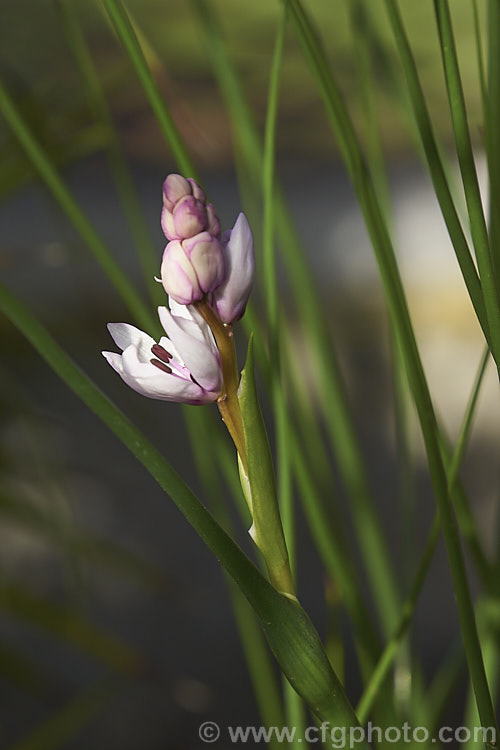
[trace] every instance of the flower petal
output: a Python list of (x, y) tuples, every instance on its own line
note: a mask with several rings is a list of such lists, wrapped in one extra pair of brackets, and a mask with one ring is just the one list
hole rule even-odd
[(195, 308), (191, 305), (184, 305), (179, 303), (171, 297), (169, 297), (169, 308), (172, 315), (190, 320), (194, 319), (193, 313), (196, 313), (200, 319), (202, 319), (200, 314), (196, 312)]
[(237, 320), (243, 315), (252, 285), (255, 265), (253, 236), (244, 213), (240, 213), (231, 232), (227, 233), (229, 237), (224, 251), (226, 270), (226, 279), (213, 293), (214, 301), (221, 320), (226, 323), (231, 323)]
[(176, 203), (184, 196), (192, 194), (192, 187), (189, 181), (181, 175), (174, 173), (168, 175), (163, 184), (163, 200), (164, 204), (169, 211), (172, 211)]
[(139, 360), (135, 347), (131, 344), (121, 355), (109, 352), (102, 352), (108, 362), (122, 378), (127, 385), (140, 394), (150, 398), (195, 404), (200, 404), (215, 400), (215, 395), (205, 391), (190, 379), (186, 379), (175, 374), (162, 371), (149, 362), (143, 362)]
[(192, 237), (185, 239), (182, 244), (183, 248), (195, 271), (200, 288), (205, 293), (213, 291), (223, 280), (225, 276), (225, 265), (223, 252), (218, 239), (207, 232), (203, 231)]
[(138, 352), (139, 359), (144, 362), (148, 362), (151, 358), (151, 349), (155, 342), (153, 338), (144, 332), (132, 325), (125, 323), (109, 323), (107, 327), (110, 334), (117, 345), (122, 350), (127, 349), (130, 345), (134, 345)]
[(161, 279), (165, 290), (170, 297), (175, 297), (176, 300), (182, 304), (188, 304), (194, 301), (199, 300), (203, 297), (204, 292), (200, 289), (196, 273), (181, 244), (179, 241), (171, 241), (166, 247), (163, 255), (161, 267)]
[(182, 360), (198, 383), (205, 389), (218, 394), (222, 388), (222, 378), (219, 355), (211, 330), (196, 310), (190, 309), (192, 319), (174, 315), (165, 307), (158, 307), (158, 313), (162, 324), (168, 336), (174, 344)]
[(168, 240), (177, 240), (181, 238), (176, 235), (173, 213), (168, 210), (166, 206), (163, 206), (161, 213), (161, 226), (163, 231), (165, 235)]

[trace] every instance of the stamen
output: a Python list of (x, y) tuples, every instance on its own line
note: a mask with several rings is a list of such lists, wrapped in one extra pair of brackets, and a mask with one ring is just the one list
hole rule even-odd
[(159, 344), (155, 344), (151, 347), (151, 352), (160, 360), (167, 363), (173, 357), (164, 347)]
[(172, 369), (162, 361), (155, 359), (150, 359), (150, 363), (159, 369), (169, 374), (172, 373)]

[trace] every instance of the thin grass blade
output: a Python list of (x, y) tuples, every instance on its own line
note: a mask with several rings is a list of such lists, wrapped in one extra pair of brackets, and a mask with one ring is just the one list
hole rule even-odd
[(298, 0), (290, 0), (289, 5), (295, 29), (313, 69), (330, 118), (331, 124), (357, 194), (376, 256), (387, 302), (396, 334), (403, 353), (423, 435), (431, 479), (436, 497), (452, 575), (468, 664), (481, 718), (485, 726), (498, 726), (485, 673), (465, 564), (440, 451), (436, 418), (419, 354), (393, 249), (363, 158), (353, 127), (319, 42)]
[(184, 174), (196, 179), (197, 175), (195, 167), (184, 145), (179, 132), (158, 89), (144, 55), (129, 15), (120, 0), (102, 0), (103, 5), (115, 29), (117, 34), (127, 53), (133, 66), (167, 143), (169, 144), (180, 171)]
[(139, 325), (148, 329), (157, 327), (157, 323), (152, 318), (144, 303), (131, 284), (117, 262), (112, 256), (79, 207), (61, 178), (36, 140), (24, 122), (13, 101), (0, 81), (0, 109), (16, 137), (47, 186), (60, 206), (91, 251)]
[(496, 361), (500, 363), (500, 305), (494, 268), (490, 251), (488, 232), (482, 206), (482, 202), (475, 165), (460, 74), (450, 11), (447, 0), (434, 0), (434, 7), (438, 28), (449, 102), (458, 158), (469, 218), (471, 231), (478, 267), (491, 340), (492, 353)]

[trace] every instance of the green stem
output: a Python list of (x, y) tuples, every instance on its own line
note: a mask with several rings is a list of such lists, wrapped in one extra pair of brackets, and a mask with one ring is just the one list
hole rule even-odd
[(208, 303), (202, 301), (194, 304), (211, 329), (213, 333), (219, 352), (223, 376), (224, 388), (218, 399), (217, 404), (223, 420), (232, 438), (244, 467), (247, 471), (247, 461), (243, 423), (238, 398), (239, 375), (232, 326), (224, 323), (218, 317)]

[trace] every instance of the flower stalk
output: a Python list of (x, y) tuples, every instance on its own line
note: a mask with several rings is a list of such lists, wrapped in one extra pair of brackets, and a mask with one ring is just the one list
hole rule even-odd
[(246, 473), (247, 470), (247, 461), (245, 440), (242, 417), (238, 397), (239, 376), (232, 325), (223, 323), (205, 299), (194, 305), (211, 329), (215, 339), (219, 353), (224, 385), (223, 391), (217, 400), (217, 404), (223, 420), (232, 438)]

